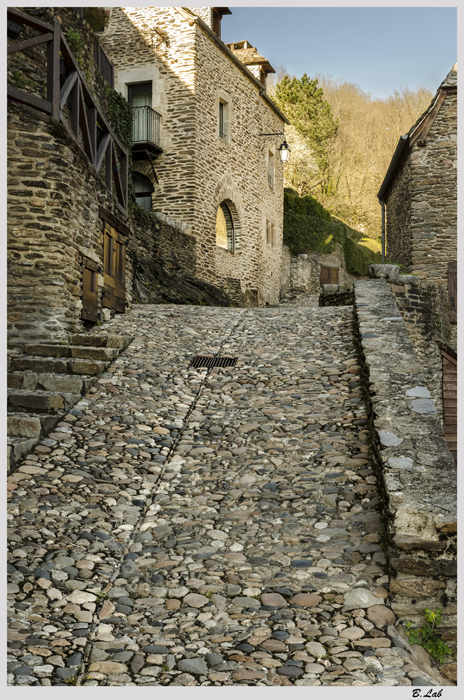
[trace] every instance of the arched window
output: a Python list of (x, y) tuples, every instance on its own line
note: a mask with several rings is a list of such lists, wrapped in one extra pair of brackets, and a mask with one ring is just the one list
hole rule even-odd
[(231, 211), (226, 201), (222, 201), (218, 207), (216, 221), (216, 245), (232, 252), (234, 252), (235, 244), (234, 227), (234, 223)]
[(133, 176), (134, 191), (137, 204), (147, 211), (151, 211), (152, 207), (152, 195), (154, 188), (150, 180), (145, 176), (134, 171)]

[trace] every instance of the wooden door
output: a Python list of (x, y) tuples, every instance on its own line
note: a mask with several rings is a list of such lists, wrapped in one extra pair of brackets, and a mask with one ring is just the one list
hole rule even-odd
[(126, 239), (113, 228), (105, 223), (104, 233), (104, 273), (103, 296), (102, 303), (104, 307), (109, 308), (124, 314), (126, 304), (125, 281), (125, 257)]
[(445, 438), (449, 449), (456, 462), (457, 460), (457, 356), (454, 356), (452, 352), (441, 349), (442, 358), (443, 380), (443, 426)]
[(99, 269), (99, 264), (88, 258), (83, 257), (83, 269), (82, 292), (82, 298), (83, 306), (81, 315), (83, 319), (95, 322), (99, 320), (98, 296), (97, 277)]
[(321, 265), (320, 272), (320, 282), (321, 286), (325, 284), (332, 284), (339, 285), (339, 268), (326, 266)]

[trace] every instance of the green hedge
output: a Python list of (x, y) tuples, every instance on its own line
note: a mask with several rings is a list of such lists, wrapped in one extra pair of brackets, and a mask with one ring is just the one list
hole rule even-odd
[(284, 207), (305, 215), (316, 217), (320, 219), (330, 221), (331, 217), (330, 213), (319, 203), (317, 199), (308, 195), (301, 197), (298, 194), (295, 190), (288, 188), (284, 188)]
[(284, 224), (283, 243), (289, 247), (290, 251), (293, 255), (315, 251), (324, 254), (330, 253), (335, 249), (336, 243), (343, 244), (346, 236), (343, 226), (289, 209), (284, 209)]

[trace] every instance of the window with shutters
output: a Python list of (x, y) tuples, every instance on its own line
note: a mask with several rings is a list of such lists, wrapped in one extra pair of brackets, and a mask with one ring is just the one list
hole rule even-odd
[(104, 264), (103, 268), (104, 278), (102, 303), (104, 307), (109, 308), (121, 313), (125, 312), (125, 301), (126, 297), (125, 288), (125, 257), (126, 239), (112, 227), (105, 223), (104, 234)]
[(98, 263), (88, 258), (83, 257), (82, 299), (83, 308), (82, 309), (82, 319), (96, 323), (99, 319), (97, 275), (100, 270)]

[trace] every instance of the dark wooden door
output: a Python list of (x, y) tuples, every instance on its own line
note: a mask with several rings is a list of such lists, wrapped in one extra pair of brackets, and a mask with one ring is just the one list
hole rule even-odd
[(320, 272), (320, 285), (327, 284), (334, 284), (339, 285), (339, 268), (326, 266), (321, 265)]
[(452, 352), (441, 349), (442, 358), (443, 380), (443, 426), (445, 438), (449, 449), (456, 462), (457, 460), (457, 357)]
[(98, 296), (97, 277), (99, 265), (91, 259), (84, 257), (83, 262), (82, 298), (83, 305), (82, 312), (82, 318), (96, 323), (99, 319)]
[(125, 308), (126, 295), (125, 288), (125, 254), (126, 242), (125, 238), (109, 225), (105, 223), (104, 234), (104, 273), (103, 296), (102, 303), (104, 307), (109, 308), (124, 314)]

